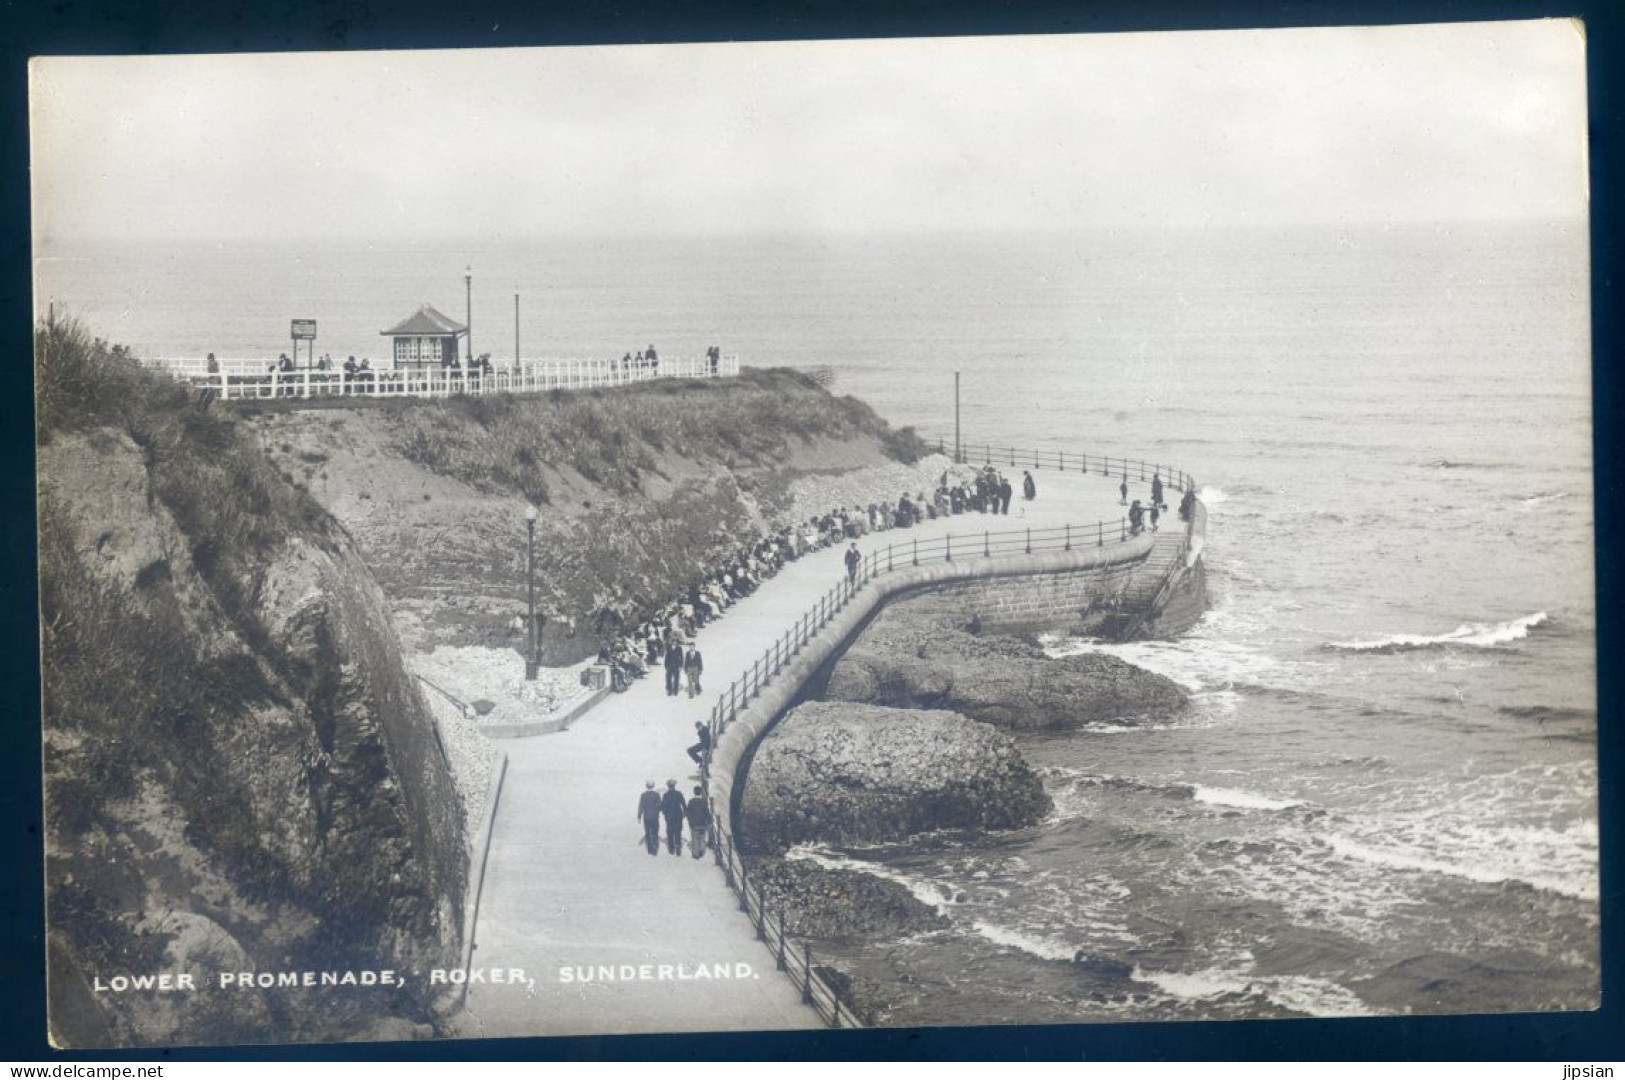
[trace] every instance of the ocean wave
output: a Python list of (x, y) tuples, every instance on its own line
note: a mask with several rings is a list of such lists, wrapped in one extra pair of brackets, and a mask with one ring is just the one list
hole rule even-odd
[(1463, 646), (1486, 648), (1507, 644), (1527, 637), (1530, 631), (1548, 621), (1547, 613), (1543, 611), (1501, 623), (1464, 623), (1448, 633), (1432, 636), (1409, 634), (1395, 634), (1367, 641), (1328, 643), (1324, 648), (1335, 651), (1393, 653), (1429, 648)]
[(1597, 715), (1594, 709), (1565, 706), (1530, 705), (1509, 705), (1498, 707), (1497, 711), (1504, 715), (1518, 719), (1534, 720), (1538, 723), (1566, 721), (1595, 721)]
[(1062, 767), (1049, 767), (1044, 771), (1046, 776), (1064, 778), (1072, 789), (1092, 787), (1149, 794), (1177, 800), (1189, 800), (1207, 805), (1232, 809), (1275, 811), (1304, 808), (1307, 804), (1300, 800), (1282, 799), (1248, 791), (1181, 782), (1156, 782), (1109, 774), (1090, 774)]
[(1533, 509), (1551, 502), (1569, 498), (1571, 494), (1564, 492), (1544, 493), (1517, 500), (1517, 506), (1521, 509)]
[(915, 899), (930, 907), (939, 915), (946, 916), (959, 891), (950, 886), (944, 886), (932, 881), (916, 878), (879, 864), (842, 856), (819, 845), (798, 845), (785, 852), (785, 859), (810, 862), (825, 869), (854, 871), (899, 884), (906, 888)]
[[(1489, 885), (1519, 884), (1575, 899), (1596, 902), (1599, 896), (1595, 867), (1596, 849), (1596, 823), (1581, 823), (1561, 833), (1548, 830), (1515, 830), (1529, 835), (1523, 837), (1503, 836), (1504, 843), (1472, 845), (1471, 857), (1458, 860), (1411, 848), (1362, 841), (1334, 834), (1323, 838), (1330, 849), (1343, 857), (1394, 870), (1437, 874)], [(1566, 875), (1553, 858), (1559, 844), (1575, 856), (1585, 849), (1589, 838), (1590, 859)], [(1520, 849), (1532, 857), (1519, 857)]]
[[(1192, 693), (1227, 689), (1237, 682), (1252, 681), (1279, 666), (1278, 661), (1262, 650), (1243, 643), (1210, 638), (1186, 637), (1177, 640), (1115, 643), (1086, 638), (1044, 639), (1045, 654), (1052, 658), (1097, 653), (1113, 656), (1139, 668), (1168, 678)], [(1214, 626), (1225, 616), (1210, 609), (1201, 625)]]
[(1200, 1001), (1226, 997), (1245, 996), (1261, 997), (1282, 1008), (1312, 1016), (1323, 1017), (1372, 1015), (1370, 1011), (1353, 992), (1330, 980), (1306, 976), (1262, 976), (1234, 970), (1212, 968), (1191, 972), (1158, 972), (1136, 967), (1132, 977), (1137, 981), (1150, 984), (1172, 997), (1187, 1001)]
[(1425, 467), (1441, 469), (1504, 469), (1512, 466), (1502, 463), (1492, 463), (1465, 461), (1455, 461), (1448, 459), (1442, 458), (1424, 463)]
[(1020, 951), (1042, 960), (1072, 962), (1080, 951), (1072, 946), (1041, 938), (1031, 934), (982, 921), (974, 921), (969, 926), (977, 935), (994, 944)]
[(1305, 805), (1302, 801), (1277, 799), (1245, 791), (1194, 785), (1193, 798), (1200, 803), (1231, 808), (1259, 810), (1280, 810), (1300, 808)]
[(1183, 724), (1151, 724), (1127, 722), (1123, 723), (1093, 722), (1077, 726), (1072, 730), (1083, 733), (1109, 735), (1180, 730), (1191, 726)]

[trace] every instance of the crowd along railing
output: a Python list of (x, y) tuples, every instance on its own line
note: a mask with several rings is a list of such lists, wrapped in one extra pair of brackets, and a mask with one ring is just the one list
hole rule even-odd
[[(714, 747), (738, 716), (863, 588), (878, 576), (927, 563), (1104, 547), (1128, 541), (1133, 535), (1126, 519), (1033, 529), (969, 531), (926, 539), (893, 540), (863, 556), (854, 571), (837, 582), (771, 644), (716, 700), (709, 719), (710, 747)], [(761, 940), (773, 951), (778, 967), (789, 972), (807, 1001), (830, 1026), (861, 1026), (861, 1021), (833, 984), (819, 973), (809, 945), (795, 943), (787, 936), (783, 911), (773, 912), (759, 884), (753, 882), (725, 823), (729, 819), (716, 813), (716, 799), (731, 799), (732, 792), (708, 792), (715, 829), (714, 856)]]
[(696, 379), (738, 376), (740, 368), (739, 356), (662, 358), (655, 364), (595, 359), (530, 360), (515, 368), (469, 369), (442, 367), (386, 368), (357, 371), (303, 367), (285, 370), (258, 360), (259, 370), (245, 372), (242, 361), (217, 361), (220, 371), (198, 373), (194, 364), (169, 361), (146, 361), (147, 366), (161, 367), (224, 400), (304, 399), (345, 396), (444, 398), (463, 395), (546, 392), (555, 389), (581, 389), (619, 386), (668, 378)]
[(956, 454), (953, 440), (939, 436), (936, 440), (937, 452), (965, 464), (1039, 469), (1052, 468), (1062, 472), (1092, 473), (1124, 480), (1148, 481), (1160, 475), (1166, 487), (1183, 492), (1194, 488), (1195, 480), (1187, 473), (1165, 462), (1060, 449), (1016, 448), (985, 443), (960, 442)]

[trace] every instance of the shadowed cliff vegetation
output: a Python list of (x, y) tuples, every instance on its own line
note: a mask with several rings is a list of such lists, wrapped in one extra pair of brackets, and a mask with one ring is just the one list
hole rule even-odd
[(54, 1038), (74, 1046), (404, 1035), (432, 1019), (426, 990), (379, 998), (322, 990), (118, 997), (87, 992), (90, 974), (192, 971), (204, 986), (216, 971), (445, 961), (456, 947), (462, 886), (461, 824), (426, 713), (401, 662), (383, 600), (338, 522), (268, 461), (234, 417), (217, 413), (182, 383), (138, 367), (128, 354), (63, 321), (36, 332), (39, 553), (51, 1022)]

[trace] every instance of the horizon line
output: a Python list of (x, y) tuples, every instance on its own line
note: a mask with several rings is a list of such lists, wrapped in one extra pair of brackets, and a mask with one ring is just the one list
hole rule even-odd
[(1051, 225), (987, 226), (956, 225), (858, 229), (812, 228), (606, 230), (602, 231), (562, 230), (475, 236), (452, 232), (394, 233), (370, 236), (362, 233), (198, 234), (63, 234), (31, 237), (31, 249), (107, 243), (270, 244), (282, 245), (324, 243), (399, 245), (467, 243), (474, 246), (579, 241), (657, 239), (859, 239), (870, 237), (980, 236), (1161, 231), (1212, 232), (1306, 229), (1438, 229), (1492, 226), (1590, 224), (1589, 207), (1577, 213), (1392, 219), (1302, 219), (1275, 221), (1131, 221)]

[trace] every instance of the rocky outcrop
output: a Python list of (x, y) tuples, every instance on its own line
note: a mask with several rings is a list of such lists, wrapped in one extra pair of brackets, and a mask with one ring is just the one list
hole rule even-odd
[(402, 661), (383, 595), (341, 527), (262, 468), (225, 422), (184, 411), (150, 416), (134, 433), (110, 427), (52, 434), (39, 450), (51, 1016), (53, 1038), (67, 1046), (338, 1039), (427, 1032), (434, 1013), (426, 989), (355, 991), (309, 989), (86, 994), (95, 976), (191, 973), (203, 989), (222, 971), (424, 970), (456, 963), (466, 871), (462, 816), (435, 725)]
[(1031, 640), (997, 635), (979, 636), (908, 599), (882, 612), (834, 666), (823, 695), (825, 699), (915, 709), (945, 709), (1004, 728), (1020, 730), (1062, 728), (1098, 723), (1126, 723), (1167, 716), (1183, 708), (1187, 695), (1170, 680), (1112, 657), (1098, 654), (1050, 658)]
[(829, 941), (876, 939), (886, 940), (947, 926), (947, 920), (912, 894), (905, 885), (853, 870), (825, 867), (805, 860), (768, 857), (750, 861), (750, 882), (762, 892), (768, 909), (784, 913), (786, 932), (793, 937)]
[(786, 715), (757, 748), (745, 782), (736, 832), (745, 850), (756, 853), (778, 851), (800, 842), (885, 842), (932, 830), (1018, 828), (1038, 821), (1052, 807), (1040, 781), (1008, 737), (989, 726), (949, 712), (901, 710), (874, 706), (815, 702), (799, 706)]

